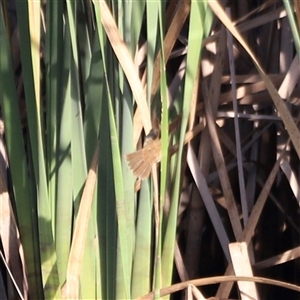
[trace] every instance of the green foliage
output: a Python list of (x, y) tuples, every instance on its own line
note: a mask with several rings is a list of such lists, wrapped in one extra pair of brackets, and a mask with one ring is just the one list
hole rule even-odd
[[(154, 285), (157, 290), (171, 283), (176, 232), (177, 212), (181, 179), (181, 162), (192, 94), (199, 64), (202, 40), (210, 28), (211, 20), (204, 22), (208, 7), (205, 2), (192, 1), (190, 23), (189, 42), (193, 45), (188, 50), (187, 63), (192, 66), (181, 86), (184, 93), (176, 99), (178, 111), (170, 117), (164, 41), (168, 28), (165, 22), (166, 10), (164, 2), (142, 1), (137, 5), (125, 1), (111, 2), (111, 8), (119, 32), (128, 50), (130, 63), (133, 67), (134, 57), (147, 36), (146, 68), (141, 70), (146, 74), (147, 86), (144, 90), (145, 111), (136, 96), (132, 81), (140, 75), (135, 66), (136, 74), (131, 78), (112, 41), (116, 34), (103, 25), (101, 2), (75, 1), (48, 1), (42, 19), (35, 14), (42, 9), (40, 3), (32, 2), (28, 7), (26, 1), (17, 1), (17, 7), (20, 35), (19, 45), (26, 104), (27, 118), (22, 128), (27, 135), (23, 136), (18, 104), (19, 99), (15, 87), (7, 24), (1, 19), (1, 105), (6, 129), (6, 136), (17, 216), (19, 223), (29, 281), (30, 296), (34, 299), (47, 299), (58, 298), (71, 292), (61, 290), (69, 279), (68, 272), (71, 266), (70, 254), (75, 228), (83, 191), (94, 151), (99, 140), (99, 154), (98, 179), (95, 189), (87, 231), (84, 239), (85, 249), (80, 267), (80, 298), (85, 299), (129, 299), (138, 297), (149, 292)], [(145, 133), (149, 132), (150, 120), (161, 119), (162, 157), (159, 177), (154, 170), (151, 178), (142, 182), (140, 191), (135, 190), (136, 181), (123, 155), (135, 151), (137, 141), (135, 136), (144, 135), (141, 125), (134, 122), (134, 116), (139, 111), (144, 118)], [(183, 115), (179, 133), (179, 152), (173, 158), (176, 168), (169, 168), (169, 125), (176, 117)], [(152, 95), (151, 90), (154, 74), (158, 70), (161, 74), (159, 91)], [(167, 194), (171, 195), (170, 213), (163, 214)], [(161, 60), (158, 69), (154, 62), (159, 55)], [(45, 20), (45, 28), (40, 30), (41, 20)], [(140, 92), (145, 88), (138, 82)]]

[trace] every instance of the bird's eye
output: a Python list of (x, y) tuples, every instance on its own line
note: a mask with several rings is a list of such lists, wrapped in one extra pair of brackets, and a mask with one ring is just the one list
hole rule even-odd
[(155, 140), (157, 137), (158, 139), (158, 131), (155, 129), (151, 129), (151, 130), (147, 136), (146, 135), (146, 139), (150, 139)]

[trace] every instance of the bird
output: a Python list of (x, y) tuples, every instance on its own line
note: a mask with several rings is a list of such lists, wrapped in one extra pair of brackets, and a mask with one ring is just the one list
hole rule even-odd
[(152, 128), (148, 135), (146, 136), (143, 148), (132, 153), (126, 154), (125, 157), (128, 163), (130, 169), (132, 170), (133, 174), (141, 180), (144, 180), (148, 178), (151, 172), (153, 165), (157, 163), (161, 160), (161, 147), (160, 130), (156, 128)]
[[(160, 124), (156, 121), (153, 127), (145, 138), (143, 148), (132, 153), (126, 154), (125, 153), (125, 157), (128, 163), (129, 167), (137, 178), (139, 182), (148, 178), (151, 172), (153, 166), (161, 161), (161, 153)], [(204, 129), (206, 125), (206, 121), (205, 118), (201, 118), (199, 123), (195, 125), (193, 129), (189, 131), (185, 134), (184, 143), (185, 144), (189, 143), (192, 139)], [(179, 115), (169, 126), (169, 133), (173, 132), (177, 129), (178, 125), (181, 121), (181, 117)], [(178, 143), (169, 148), (169, 154), (170, 156), (177, 152), (179, 145)]]

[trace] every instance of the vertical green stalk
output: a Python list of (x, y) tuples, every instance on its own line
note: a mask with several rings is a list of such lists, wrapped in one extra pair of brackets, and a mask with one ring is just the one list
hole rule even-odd
[(158, 26), (158, 16), (161, 3), (157, 1), (146, 0), (146, 11), (147, 33), (147, 95), (149, 105), (152, 96), (151, 92), (153, 77), (154, 64), (157, 44), (158, 34), (159, 31)]
[(192, 96), (200, 59), (201, 49), (205, 26), (210, 26), (210, 24), (204, 24), (204, 19), (207, 5), (206, 1), (196, 1), (192, 0), (191, 2), (190, 19), (189, 28), (187, 60), (187, 68), (185, 78), (183, 99), (182, 116), (179, 145), (175, 182), (167, 224), (166, 231), (163, 243), (162, 258), (163, 286), (168, 286), (171, 282), (173, 268), (174, 250), (176, 235), (176, 230), (178, 206), (181, 178), (181, 165), (183, 150), (184, 139), (188, 121)]
[[(114, 117), (120, 119), (120, 122), (118, 128), (120, 143), (120, 154), (122, 162), (122, 171), (124, 183), (124, 197), (127, 219), (127, 229), (128, 233), (127, 237), (129, 259), (132, 260), (135, 241), (135, 206), (136, 204), (134, 200), (134, 183), (135, 179), (125, 159), (124, 154), (129, 153), (133, 151), (133, 118), (134, 100), (129, 86), (124, 73), (117, 59), (115, 62), (117, 66), (114, 74), (115, 82), (118, 82), (118, 85), (114, 85), (116, 102), (116, 110), (118, 110), (120, 114), (120, 118), (116, 112)], [(118, 27), (128, 48), (134, 53), (135, 48), (132, 44), (132, 34), (130, 30), (132, 11), (133, 6), (131, 2), (132, 1), (119, 3), (118, 15), (119, 23)], [(130, 264), (130, 269), (129, 273), (131, 274), (132, 270), (132, 264)], [(120, 273), (117, 268), (117, 276)]]
[(47, 169), (48, 191), (51, 212), (52, 228), (53, 234), (55, 231), (54, 227), (55, 221), (55, 217), (56, 205), (55, 207), (56, 197), (57, 169), (58, 165), (57, 154), (57, 138), (59, 126), (59, 117), (57, 113), (60, 108), (60, 100), (62, 97), (62, 81), (63, 63), (64, 55), (62, 55), (64, 46), (63, 39), (64, 24), (63, 23), (63, 2), (59, 1), (51, 0), (47, 2), (46, 33), (45, 55), (46, 75), (46, 105), (47, 117), (46, 121), (47, 135), (46, 143)]
[[(128, 244), (128, 223), (129, 219), (125, 199), (124, 182), (122, 172), (122, 167), (120, 154), (119, 139), (117, 132), (116, 122), (113, 109), (111, 94), (110, 89), (111, 91), (110, 83), (105, 75), (105, 80), (107, 88), (107, 98), (105, 99), (108, 103), (109, 127), (110, 131), (111, 145), (113, 168), (114, 183), (115, 189), (115, 195), (118, 229), (118, 244), (117, 263), (120, 267), (116, 269), (122, 271), (121, 277), (120, 277), (116, 287), (116, 297), (130, 299), (130, 280), (131, 276), (132, 254), (129, 250), (130, 248)], [(97, 28), (100, 39), (100, 46), (103, 59), (103, 66), (105, 74), (107, 73), (106, 57), (106, 53), (104, 50), (104, 37), (101, 24), (100, 5), (96, 9)]]
[[(90, 165), (92, 158), (93, 152), (96, 146), (96, 142), (99, 136), (101, 112), (103, 108), (102, 102), (103, 86), (103, 70), (98, 36), (96, 33), (92, 49), (92, 54), (89, 73), (88, 71), (89, 76), (85, 85), (85, 107), (83, 127), (86, 162), (86, 165)], [(96, 290), (94, 297), (97, 299), (102, 299), (106, 298), (104, 285), (104, 279), (107, 278), (105, 270), (105, 259), (101, 259), (105, 254), (105, 249), (106, 245), (103, 241), (101, 233), (105, 231), (105, 220), (101, 218), (106, 215), (105, 211), (105, 201), (98, 201), (103, 199), (101, 194), (98, 194), (98, 189), (103, 183), (103, 171), (102, 167), (98, 167), (98, 183), (94, 195), (93, 205), (91, 218), (93, 222), (93, 226), (89, 225), (88, 240), (87, 238), (85, 254), (90, 256), (91, 252), (96, 256), (94, 258), (90, 257), (89, 265), (95, 258), (95, 283), (96, 288), (92, 290)], [(100, 162), (105, 161), (104, 156), (102, 145), (108, 145), (100, 138)], [(92, 232), (93, 227), (94, 235), (90, 236)], [(90, 286), (84, 286), (85, 290)], [(76, 165), (76, 161), (74, 159), (74, 165)], [(90, 284), (94, 283), (90, 279)], [(76, 120), (76, 113), (74, 113), (75, 118)], [(86, 256), (84, 262), (87, 261)], [(84, 295), (88, 295), (86, 291)], [(94, 242), (99, 240), (99, 243)]]
[(162, 227), (164, 212), (163, 208), (164, 208), (165, 201), (167, 188), (167, 176), (169, 153), (169, 131), (168, 100), (167, 88), (166, 75), (166, 70), (164, 48), (164, 33), (163, 28), (162, 7), (159, 7), (158, 15), (159, 17), (159, 33), (161, 49), (161, 53), (160, 68), (161, 72), (160, 81), (160, 91), (162, 112), (161, 119), (161, 159), (161, 167), (160, 186), (159, 209), (159, 220), (158, 237), (156, 248), (156, 259), (155, 282), (155, 299), (159, 299), (161, 297), (157, 291), (162, 287), (163, 279), (162, 261), (161, 261), (163, 240), (162, 233)]
[(66, 24), (66, 30), (64, 42), (64, 66), (63, 79), (60, 83), (66, 88), (65, 93), (61, 98), (59, 107), (58, 124), (61, 124), (58, 129), (58, 139), (56, 151), (57, 159), (55, 169), (57, 178), (56, 187), (56, 203), (55, 208), (56, 212), (55, 217), (55, 241), (57, 256), (57, 263), (61, 287), (65, 283), (70, 249), (72, 225), (73, 196), (72, 189), (73, 185), (70, 179), (72, 176), (71, 151), (71, 138), (72, 128), (71, 119), (72, 95), (71, 97), (72, 85), (71, 71), (72, 61), (69, 24)]
[(41, 278), (40, 262), (40, 258), (37, 252), (38, 248), (38, 230), (35, 225), (37, 216), (34, 208), (36, 204), (34, 200), (37, 198), (33, 196), (28, 177), (27, 161), (23, 139), (16, 91), (12, 63), (11, 53), (8, 42), (7, 33), (4, 22), (2, 6), (0, 8), (0, 38), (1, 42), (0, 53), (0, 97), (1, 105), (5, 126), (5, 132), (6, 142), (10, 164), (10, 170), (12, 178), (12, 183), (14, 191), (18, 221), (25, 258), (30, 294), (33, 299), (43, 299), (43, 294)]
[[(28, 123), (34, 173), (34, 177), (36, 181), (38, 195), (37, 198), (39, 229), (40, 252), (42, 263), (42, 277), (45, 295), (46, 298), (52, 298), (59, 295), (59, 283), (56, 262), (55, 250), (52, 231), (50, 206), (48, 196), (48, 192), (45, 163), (43, 131), (40, 102), (40, 78), (35, 74), (39, 74), (40, 65), (35, 63), (40, 60), (39, 49), (35, 49), (36, 44), (31, 42), (38, 37), (30, 35), (29, 24), (29, 15), (27, 1), (16, 1), (18, 21), (23, 25), (19, 27), (20, 33), (21, 57), (23, 74), (27, 75), (23, 77), (24, 83), (26, 104), (28, 116)], [(39, 69), (34, 71), (34, 67)], [(31, 46), (33, 49), (31, 52)], [(34, 53), (35, 57), (32, 56)]]
[(298, 57), (299, 61), (300, 59), (300, 33), (298, 29), (297, 23), (294, 14), (294, 9), (292, 4), (291, 3), (292, 1), (287, 0), (283, 0), (284, 5), (286, 10), (290, 25), (294, 41), (294, 43)]
[(151, 264), (153, 260), (152, 259), (152, 253), (153, 249), (152, 244), (154, 240), (152, 236), (153, 216), (153, 202), (151, 198), (151, 189), (150, 182), (151, 181), (147, 180), (142, 183), (138, 202), (139, 200), (137, 211), (136, 234), (136, 238), (135, 251), (133, 261), (133, 268), (131, 289), (132, 293), (132, 299), (138, 298), (140, 296), (148, 293), (152, 289), (151, 284), (151, 274), (152, 268)]

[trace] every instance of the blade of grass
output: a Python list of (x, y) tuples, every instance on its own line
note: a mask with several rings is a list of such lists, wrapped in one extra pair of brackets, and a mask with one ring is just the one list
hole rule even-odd
[[(136, 209), (135, 243), (133, 254), (133, 263), (131, 287), (131, 292), (133, 298), (143, 294), (145, 290), (150, 290), (151, 277), (152, 239), (152, 222), (153, 212), (152, 208), (153, 202), (152, 198), (151, 183), (147, 180), (142, 183), (141, 191), (137, 200), (138, 202), (132, 201), (135, 197), (133, 188), (135, 179), (132, 175), (131, 169), (130, 171), (123, 155), (123, 172), (127, 205), (128, 209), (133, 213)], [(158, 3), (152, 3), (149, 7), (149, 1), (139, 1), (139, 4), (132, 6), (132, 16), (137, 16), (131, 20), (127, 20), (131, 23), (131, 31), (128, 24), (128, 32), (131, 32), (131, 41), (127, 40), (128, 46), (133, 54), (139, 40), (144, 10), (151, 16), (151, 26), (147, 22), (147, 69), (153, 65), (153, 60), (156, 40), (157, 38), (155, 33), (157, 26), (155, 9), (151, 11), (151, 8), (156, 7)], [(133, 152), (136, 144), (134, 140), (134, 130), (132, 122), (133, 118), (133, 101), (128, 101), (129, 87), (126, 85), (123, 95), (124, 99), (124, 109), (128, 110), (129, 103), (130, 105), (130, 119), (124, 113), (123, 118), (122, 147), (122, 154)], [(134, 217), (132, 217), (132, 225), (134, 229)], [(137, 71), (139, 66), (136, 65)], [(134, 206), (138, 206), (137, 210)], [(143, 126), (141, 121), (141, 128)], [(130, 120), (129, 124), (126, 123)]]
[(57, 170), (57, 166), (58, 164), (56, 152), (57, 146), (57, 137), (59, 125), (57, 112), (60, 106), (60, 102), (59, 100), (62, 96), (62, 75), (64, 63), (63, 62), (63, 44), (63, 3), (60, 1), (49, 1), (47, 7), (46, 28), (47, 28), (45, 40), (46, 40), (45, 47), (45, 62), (47, 78), (46, 79), (46, 105), (47, 117), (46, 121), (47, 135), (46, 141), (48, 186), (48, 192), (51, 212), (52, 230), (55, 235), (55, 218)]
[(185, 134), (189, 117), (189, 114), (195, 80), (199, 66), (199, 63), (203, 36), (205, 31), (204, 27), (212, 25), (209, 22), (204, 25), (204, 18), (207, 7), (207, 3), (205, 2), (191, 1), (191, 11), (189, 29), (189, 45), (187, 56), (187, 70), (185, 79), (183, 99), (182, 118), (180, 133), (179, 147), (177, 159), (176, 174), (173, 193), (165, 235), (163, 243), (162, 260), (163, 279), (162, 284), (164, 287), (170, 283), (173, 268), (174, 250), (176, 230), (177, 215), (179, 195), (181, 179), (181, 163), (183, 152), (183, 147)]
[(292, 1), (284, 0), (283, 3), (285, 7), (290, 25), (294, 41), (294, 43), (298, 57), (299, 61), (300, 59), (300, 30), (297, 24), (294, 13), (294, 9), (292, 5)]
[[(162, 284), (162, 277), (163, 273), (162, 268), (162, 263), (161, 259), (162, 255), (163, 237), (163, 230), (162, 225), (164, 214), (164, 208), (167, 190), (167, 177), (169, 153), (169, 115), (168, 108), (169, 104), (166, 77), (166, 68), (165, 53), (163, 48), (161, 53), (160, 64), (160, 91), (162, 112), (161, 113), (161, 161), (160, 192), (159, 199), (154, 200), (158, 202), (155, 206), (156, 214), (160, 217), (156, 222), (156, 234), (155, 245), (156, 249), (155, 254), (155, 264), (154, 285), (155, 291), (159, 290)], [(160, 5), (158, 8), (159, 29), (160, 43), (163, 47), (164, 43), (163, 36), (163, 27), (162, 8)], [(159, 293), (155, 292), (155, 299), (159, 298)]]
[(121, 268), (118, 270), (123, 270), (123, 274), (121, 274), (122, 280), (124, 284), (124, 292), (117, 290), (116, 298), (121, 296), (119, 295), (123, 295), (127, 298), (130, 298), (130, 283), (131, 273), (130, 275), (131, 265), (132, 253), (128, 252), (131, 245), (128, 245), (128, 230), (127, 225), (128, 221), (128, 213), (126, 210), (125, 196), (124, 189), (124, 183), (122, 174), (122, 170), (120, 153), (118, 139), (114, 117), (113, 108), (112, 109), (111, 99), (108, 99), (109, 105), (109, 121), (111, 136), (112, 151), (113, 165), (113, 171), (115, 183), (115, 187), (116, 207), (117, 213), (118, 223), (120, 250), (119, 249), (120, 259), (117, 261), (121, 264)]
[(76, 9), (77, 15), (77, 34), (80, 39), (80, 43), (77, 44), (79, 56), (79, 64), (81, 72), (79, 74), (81, 78), (82, 86), (84, 87), (88, 77), (91, 66), (92, 52), (92, 41), (91, 37), (90, 28), (89, 28), (94, 21), (93, 16), (89, 10), (90, 2), (85, 0), (77, 1), (77, 11)]
[[(100, 257), (103, 268), (101, 271), (102, 283), (102, 295), (101, 299), (115, 299), (117, 286), (116, 281), (116, 269), (117, 247), (117, 234), (116, 211), (116, 206), (115, 201), (111, 201), (111, 199), (115, 199), (114, 183), (113, 172), (111, 167), (112, 163), (110, 132), (107, 130), (109, 122), (108, 109), (108, 102), (103, 100), (100, 121), (100, 131), (99, 133), (101, 158), (98, 169), (98, 177), (97, 212), (97, 220), (99, 235), (99, 243)], [(103, 87), (102, 99), (105, 99), (106, 95), (106, 87)]]
[(94, 190), (96, 182), (97, 176), (98, 163), (99, 155), (99, 144), (97, 144), (91, 165), (85, 185), (81, 200), (75, 225), (72, 243), (69, 258), (67, 272), (67, 280), (63, 288), (62, 295), (67, 299), (79, 299), (79, 280), (83, 257), (84, 249), (88, 228), (91, 211)]
[(84, 124), (85, 150), (87, 162), (87, 165), (89, 165), (92, 159), (93, 153), (97, 138), (99, 134), (100, 126), (100, 119), (102, 107), (102, 101), (100, 101), (99, 97), (103, 92), (103, 82), (102, 80), (104, 76), (101, 60), (102, 59), (100, 51), (99, 38), (97, 34), (95, 35), (94, 44), (92, 50), (92, 59), (89, 72), (89, 76), (87, 80), (86, 87), (86, 93), (84, 119)]
[[(78, 18), (83, 16), (83, 14), (79, 12), (81, 8), (80, 2), (67, 2), (68, 21), (70, 29), (70, 34), (72, 49), (71, 72), (71, 79), (70, 83), (72, 87), (72, 91), (71, 95), (72, 101), (72, 119), (71, 123), (73, 129), (70, 133), (71, 137), (72, 171), (73, 179), (74, 213), (76, 216), (84, 182), (87, 174), (86, 159), (83, 132), (81, 105), (81, 94), (84, 85), (81, 81), (85, 81), (86, 76), (85, 72), (89, 65), (90, 57), (89, 38), (87, 34), (83, 35), (87, 42), (87, 51), (86, 49), (87, 58), (83, 55), (84, 51), (81, 51), (82, 56), (79, 56), (80, 47), (78, 47), (78, 41), (77, 36), (81, 33), (77, 31), (83, 26), (77, 23), (87, 24)], [(85, 276), (80, 276), (81, 293), (81, 297), (86, 298), (95, 298), (95, 289), (93, 288), (95, 284), (95, 268), (94, 270), (95, 258), (93, 249), (94, 239), (94, 234), (93, 221), (90, 221), (87, 232), (85, 248), (90, 251), (83, 251), (82, 266), (82, 273)], [(83, 74), (78, 71), (84, 67)]]
[[(145, 0), (141, 0), (133, 3), (135, 4), (133, 5), (132, 6), (132, 15), (131, 18), (128, 18), (128, 21), (132, 21), (128, 24), (131, 26), (127, 28), (128, 32), (131, 32), (131, 38), (132, 50), (134, 51), (138, 44), (141, 31), (144, 13), (146, 1)], [(133, 15), (134, 17), (133, 19), (132, 17)]]
[[(146, 18), (147, 26), (147, 66), (146, 70), (147, 76), (147, 97), (149, 105), (150, 105), (151, 94), (152, 96), (151, 87), (155, 79), (153, 78), (157, 72), (159, 75), (160, 67), (159, 62), (158, 65), (154, 64), (156, 49), (158, 41), (158, 21), (158, 16), (159, 2), (152, 1), (146, 0), (146, 6), (147, 20)], [(156, 66), (156, 72), (154, 71)], [(157, 84), (157, 86), (159, 82), (159, 78)]]
[[(29, 19), (29, 15), (27, 3), (23, 2), (18, 2), (16, 6), (18, 19), (22, 25), (20, 28), (20, 39), (22, 67), (23, 74), (27, 75), (23, 77), (24, 81), (25, 95), (28, 117), (29, 132), (34, 170), (34, 176), (32, 176), (36, 181), (32, 184), (36, 185), (38, 193), (37, 203), (38, 207), (40, 254), (42, 258), (42, 277), (45, 290), (45, 296), (51, 298), (59, 296), (59, 285), (52, 231), (51, 224), (51, 213), (48, 198), (44, 153), (43, 137), (42, 133), (43, 129), (41, 123), (42, 119), (41, 114), (39, 88), (40, 82), (40, 78), (35, 75), (40, 73), (32, 69), (41, 67), (39, 63), (40, 58), (39, 47), (31, 43), (31, 39), (35, 40), (38, 39), (34, 34), (34, 32), (30, 32), (30, 22), (33, 22), (33, 19)], [(36, 34), (40, 37), (39, 33)]]
[(12, 178), (18, 221), (20, 228), (21, 237), (26, 236), (23, 242), (28, 282), (32, 297), (43, 298), (43, 293), (40, 272), (40, 256), (34, 254), (38, 252), (38, 243), (37, 239), (38, 233), (37, 229), (35, 225), (37, 220), (35, 206), (30, 188), (29, 180), (27, 176), (27, 160), (22, 135), (22, 131), (18, 107), (18, 102), (16, 92), (10, 53), (6, 34), (6, 30), (4, 22), (2, 7), (0, 9), (0, 35), (1, 39), (0, 56), (0, 69), (1, 73), (0, 88), (0, 97), (1, 105), (5, 126), (6, 143), (10, 164), (10, 170)]
[(151, 194), (149, 181), (143, 181), (140, 192), (139, 203), (137, 214), (136, 235), (135, 251), (134, 252), (133, 265), (132, 282), (131, 287), (132, 299), (136, 298), (151, 290), (150, 282), (151, 274), (151, 269), (152, 235), (153, 202), (151, 199)]
[(138, 75), (134, 66), (134, 64), (128, 50), (121, 37), (117, 27), (110, 11), (105, 1), (101, 1), (99, 2), (94, 2), (96, 8), (101, 11), (101, 21), (112, 46), (117, 57), (123, 69), (133, 93), (135, 99), (140, 110), (142, 114), (142, 118), (144, 126), (147, 134), (152, 128), (150, 117), (149, 110), (147, 103), (145, 94)]
[(72, 89), (71, 82), (71, 72), (69, 71), (71, 67), (71, 49), (69, 27), (67, 23), (66, 28), (64, 52), (64, 77), (61, 83), (66, 89), (65, 95), (62, 97), (60, 106), (59, 119), (58, 123), (62, 125), (58, 128), (57, 155), (57, 166), (55, 166), (57, 179), (56, 186), (55, 201), (56, 199), (55, 212), (55, 241), (57, 257), (57, 264), (61, 286), (63, 285), (66, 279), (67, 271), (67, 267), (69, 255), (72, 229), (72, 213), (73, 207), (72, 182), (70, 179), (72, 175), (71, 148), (71, 134), (72, 130), (71, 117), (71, 105), (72, 98), (71, 93)]
[[(107, 95), (109, 123), (113, 169), (113, 175), (114, 179), (116, 208), (118, 227), (118, 248), (117, 269), (120, 270), (121, 274), (117, 274), (116, 294), (116, 298), (124, 297), (129, 300), (130, 296), (130, 284), (132, 260), (132, 253), (129, 252), (131, 245), (128, 245), (128, 239), (127, 222), (130, 222), (126, 208), (124, 189), (124, 182), (122, 174), (122, 169), (119, 144), (119, 138), (117, 133), (116, 122), (114, 116), (110, 86), (110, 85), (106, 76), (105, 80), (107, 91)], [(104, 2), (95, 2), (96, 10), (97, 28), (100, 39), (100, 46), (103, 59), (104, 57), (103, 64), (104, 72), (107, 73), (106, 57), (104, 49), (104, 32), (100, 22), (102, 22), (108, 36), (113, 47), (120, 46), (120, 52), (117, 53), (128, 60), (125, 64), (129, 67), (129, 69), (123, 68), (130, 84), (130, 78), (128, 78), (128, 71), (131, 68), (135, 75), (133, 77), (138, 76), (135, 72), (133, 64), (128, 51), (121, 38), (114, 21), (108, 8)], [(148, 116), (144, 123), (146, 130), (150, 130), (150, 120), (149, 115)], [(114, 40), (111, 29), (112, 31), (117, 34), (117, 40)], [(144, 101), (140, 102), (140, 103), (148, 105)], [(118, 51), (115, 47), (114, 51)], [(140, 85), (140, 82), (138, 78), (137, 79)], [(134, 90), (133, 93), (136, 97)]]
[[(83, 121), (81, 103), (81, 99), (79, 87), (81, 78), (78, 78), (79, 71), (74, 63), (71, 66), (71, 83), (70, 81), (71, 89), (71, 116), (70, 121), (72, 128), (70, 132), (71, 142), (72, 175), (72, 189), (74, 200), (74, 215), (77, 216), (78, 206), (81, 200), (80, 199), (82, 195), (82, 191), (87, 174), (87, 162), (85, 150), (84, 138)], [(81, 293), (81, 297), (84, 299), (91, 299), (95, 298), (95, 262), (94, 241), (95, 233), (93, 223), (93, 213), (90, 218), (85, 245), (85, 250), (83, 256), (82, 269), (80, 277)], [(97, 138), (95, 138), (92, 144), (96, 145)]]
[[(95, 33), (94, 42), (92, 49), (92, 56), (90, 65), (89, 76), (85, 85), (85, 92), (86, 96), (85, 101), (86, 105), (85, 108), (83, 128), (84, 134), (85, 153), (87, 165), (90, 165), (94, 149), (99, 135), (100, 127), (100, 122), (102, 107), (102, 102), (100, 96), (103, 92), (103, 77), (104, 77), (101, 57), (99, 39), (97, 33)], [(105, 227), (99, 225), (98, 217), (98, 212), (104, 210), (99, 204), (98, 189), (95, 193), (93, 203), (93, 214), (92, 218), (94, 221), (95, 234), (91, 236), (89, 235), (85, 253), (90, 256), (90, 249), (94, 248), (95, 258), (97, 260), (96, 267), (96, 279), (97, 285), (95, 298), (102, 299), (106, 298), (103, 293), (104, 288), (103, 285), (103, 277), (106, 278), (104, 270), (104, 264), (101, 258), (105, 248), (105, 244), (99, 243), (100, 233), (101, 230), (105, 230)], [(100, 146), (101, 157), (106, 161), (104, 157), (106, 155)], [(98, 174), (98, 182), (103, 177), (100, 171)], [(106, 142), (101, 139), (100, 143), (107, 144)], [(76, 160), (74, 158), (74, 164), (76, 164)], [(73, 116), (77, 116), (75, 112)], [(91, 289), (89, 285), (86, 287)], [(91, 286), (94, 283), (90, 282)], [(91, 225), (89, 229), (91, 232)]]
[[(124, 180), (125, 204), (127, 213), (128, 251), (133, 256), (135, 245), (135, 230), (136, 213), (135, 208), (137, 204), (133, 199), (135, 199), (135, 178), (129, 168), (124, 154), (133, 152), (135, 148), (133, 140), (133, 117), (134, 105), (135, 105), (132, 93), (124, 72), (121, 65), (118, 63), (118, 72), (114, 77), (119, 80), (119, 85), (115, 85), (115, 93), (119, 93), (119, 101), (117, 102), (120, 108), (122, 114), (120, 117), (120, 127), (119, 131), (121, 136), (120, 141), (123, 176)], [(132, 26), (141, 27), (141, 16), (137, 16), (137, 20), (132, 16), (136, 16), (135, 9), (139, 9), (138, 6), (134, 5), (130, 1), (124, 3), (124, 9), (119, 11), (124, 24), (124, 32), (120, 32), (124, 35), (124, 40), (132, 56), (133, 56), (138, 45), (132, 42), (138, 42), (139, 38), (139, 35), (135, 36), (133, 31), (131, 30)], [(137, 23), (136, 26), (132, 24)], [(119, 28), (121, 23), (119, 22)], [(131, 274), (132, 270), (129, 271)], [(137, 72), (138, 68), (136, 68)]]
[[(164, 39), (164, 43), (162, 44), (164, 49), (165, 61), (168, 61), (172, 50), (179, 34), (184, 24), (189, 13), (191, 4), (189, 0), (187, 1), (180, 1), (178, 5), (177, 9), (166, 35)], [(151, 95), (152, 99), (156, 93), (160, 81), (161, 59), (161, 52), (159, 52), (155, 60), (153, 72), (153, 82), (147, 82), (150, 87), (152, 84)], [(152, 20), (153, 16), (149, 19)]]

